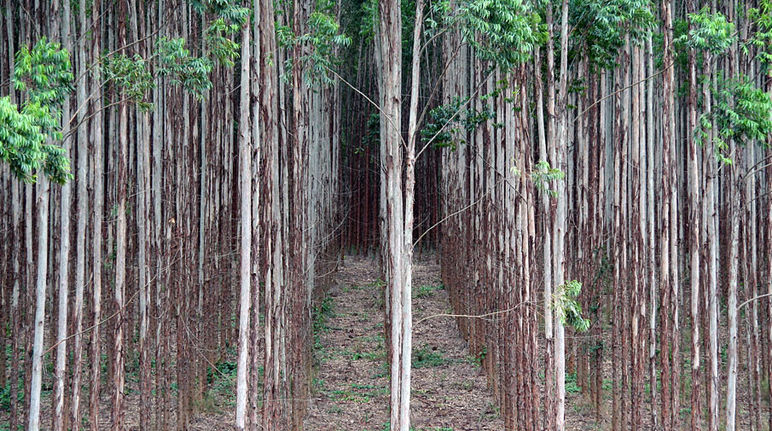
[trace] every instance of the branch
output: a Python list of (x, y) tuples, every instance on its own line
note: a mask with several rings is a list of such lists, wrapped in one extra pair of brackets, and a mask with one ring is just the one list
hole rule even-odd
[[(82, 335), (107, 322), (123, 312), (132, 302), (141, 290), (139, 288), (126, 302), (122, 308), (116, 311), (111, 315), (83, 330), (72, 334), (57, 342), (44, 351), (41, 356), (44, 356), (53, 350), (60, 344), (78, 335)], [(157, 273), (146, 283), (145, 288), (149, 287), (151, 282), (158, 278), (159, 274)], [(168, 264), (166, 270), (170, 268), (173, 263), (175, 263), (181, 259), (181, 256)]]
[(394, 124), (393, 119), (382, 110), (381, 107), (361, 91), (350, 83), (344, 78), (336, 72), (326, 66), (323, 66), (326, 70), (332, 74), (349, 87), (357, 93), (363, 97), (379, 111), (383, 115), (387, 118), (387, 120), (392, 127), (400, 131), (400, 140), (402, 141), (402, 145), (405, 146), (406, 144), (402, 137), (401, 130), (398, 126)]
[(763, 294), (749, 299), (740, 304), (737, 308), (737, 312), (738, 311), (744, 306), (756, 300), (772, 296), (772, 293), (766, 293), (768, 294)]
[(479, 203), (489, 194), (493, 191), (493, 187), (487, 191), (475, 201), (460, 209), (446, 216), (425, 230), (416, 240), (413, 244), (414, 248), (426, 234), (447, 220), (471, 208)]
[(524, 301), (510, 308), (502, 310), (499, 310), (479, 315), (469, 315), (457, 314), (443, 313), (431, 315), (423, 318), (415, 322), (414, 326), (419, 324), (429, 319), (443, 317), (468, 318), (477, 318), (484, 319), (488, 317), (495, 316), (501, 314), (505, 314), (513, 311), (523, 305), (527, 305), (530, 301)]
[(492, 69), (480, 82), (477, 87), (466, 102), (459, 107), (459, 108), (442, 126), (426, 143), (416, 155), (416, 160), (423, 153), (447, 126), (458, 116), (462, 109), (468, 105), (478, 93), (482, 87), (482, 85), (486, 83), (489, 77), (494, 73)]

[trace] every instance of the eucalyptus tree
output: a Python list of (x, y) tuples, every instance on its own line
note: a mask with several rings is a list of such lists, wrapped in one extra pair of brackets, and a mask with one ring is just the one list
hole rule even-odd
[[(51, 139), (61, 139), (62, 133), (58, 130), (61, 113), (60, 106), (65, 100), (72, 76), (67, 52), (59, 49), (59, 44), (49, 43), (43, 36), (32, 49), (24, 44), (16, 57), (17, 62), (12, 80), (16, 89), (22, 92), (24, 104), (20, 112), (7, 96), (0, 100), (0, 115), (4, 120), (0, 146), (1, 160), (7, 163), (16, 178), (29, 182), (39, 181), (38, 187), (39, 201), (37, 220), (41, 235), (37, 255), (45, 264), (48, 252), (48, 207), (50, 182), (63, 183), (70, 178), (68, 161), (64, 156), (65, 150), (51, 143)], [(39, 410), (43, 347), (45, 304), (47, 270), (46, 265), (37, 265), (36, 297), (32, 367), (31, 395), (29, 413), (29, 427), (36, 429), (39, 425)], [(49, 63), (50, 67), (44, 68), (40, 66)]]
[[(92, 157), (91, 164), (91, 173), (93, 177), (92, 256), (92, 267), (93, 286), (91, 307), (94, 326), (91, 331), (90, 350), (90, 358), (91, 370), (89, 402), (89, 424), (92, 431), (98, 430), (100, 415), (99, 403), (100, 397), (101, 349), (100, 324), (102, 317), (101, 309), (102, 279), (102, 271), (103, 265), (102, 254), (104, 197), (103, 156), (102, 74), (99, 67), (95, 67), (91, 79), (91, 92), (93, 96), (91, 128), (90, 133), (92, 145), (90, 152)], [(101, 32), (95, 31), (91, 39), (91, 58), (96, 64), (101, 54)], [(95, 0), (91, 9), (92, 14), (91, 27), (97, 28), (102, 24), (101, 9), (101, 0)]]
[[(62, 114), (61, 106), (66, 100), (73, 79), (68, 52), (61, 49), (58, 43), (48, 42), (44, 36), (31, 49), (24, 44), (16, 57), (16, 65), (13, 78), (16, 89), (22, 92), (25, 99), (22, 111), (18, 112), (16, 107), (4, 100), (4, 111), (7, 142), (2, 142), (3, 159), (8, 161), (12, 171), (22, 179), (29, 181), (38, 180), (38, 211), (37, 218), (39, 239), (38, 246), (37, 278), (35, 293), (36, 301), (34, 317), (34, 340), (33, 344), (28, 423), (28, 429), (37, 430), (40, 426), (40, 396), (42, 376), (45, 322), (45, 312), (48, 262), (49, 181), (62, 183), (70, 179), (69, 162), (64, 156), (64, 149), (49, 143), (43, 144), (44, 140), (61, 139), (60, 123)], [(46, 174), (37, 178), (33, 169), (41, 171)], [(54, 38), (59, 38), (59, 31), (55, 28)], [(58, 12), (58, 6), (52, 9)]]
[[(57, 346), (55, 372), (56, 378), (53, 401), (53, 429), (57, 431), (64, 430), (67, 416), (65, 411), (65, 394), (66, 368), (68, 356), (66, 343), (68, 326), (69, 279), (70, 249), (70, 213), (72, 186), (73, 182), (69, 181), (63, 185), (60, 198), (60, 239), (58, 279), (58, 301), (57, 334), (56, 338)], [(62, 23), (60, 34), (54, 34), (63, 41), (62, 46), (65, 51), (71, 51), (72, 41), (70, 31), (70, 3), (65, 1), (62, 7), (61, 17)], [(66, 97), (62, 104), (62, 133), (64, 138), (63, 147), (67, 153), (72, 154), (72, 138), (69, 133), (70, 127), (70, 98)], [(57, 19), (59, 2), (55, 0), (52, 4), (51, 14)]]
[[(75, 272), (75, 289), (73, 309), (73, 367), (71, 383), (70, 423), (74, 430), (80, 426), (80, 405), (81, 383), (83, 363), (83, 335), (84, 295), (86, 279), (86, 258), (87, 254), (86, 237), (86, 227), (89, 219), (88, 208), (87, 170), (88, 166), (88, 124), (86, 117), (88, 110), (87, 94), (88, 80), (87, 74), (83, 73), (77, 80), (77, 104), (77, 170), (76, 174), (77, 188), (77, 222), (75, 244), (76, 253)], [(88, 65), (87, 49), (87, 40), (83, 36), (88, 25), (85, 0), (80, 0), (78, 7), (78, 27), (79, 31), (78, 44), (78, 68), (83, 69)]]
[[(403, 367), (410, 367), (410, 355), (406, 358), (402, 356), (403, 338), (403, 304), (405, 287), (403, 275), (404, 217), (404, 209), (402, 189), (402, 148), (401, 125), (402, 21), (401, 2), (394, 0), (384, 0), (379, 2), (379, 38), (380, 54), (382, 59), (380, 80), (381, 104), (381, 140), (383, 149), (381, 162), (385, 175), (385, 209), (388, 247), (385, 261), (388, 275), (387, 294), (390, 311), (391, 378), (390, 389), (390, 424), (392, 431), (409, 429), (409, 417), (403, 417), (402, 402), (403, 387), (402, 374)], [(412, 307), (408, 302), (405, 307)]]
[(252, 227), (251, 156), (252, 146), (250, 130), (250, 106), (249, 102), (250, 94), (250, 32), (249, 19), (242, 24), (241, 41), (240, 114), (239, 129), (239, 170), (240, 192), (240, 221), (241, 231), (240, 254), (240, 277), (238, 361), (236, 417), (236, 428), (240, 430), (246, 429), (247, 386), (248, 376), (248, 344), (250, 329), (249, 322), (251, 295), (251, 277)]

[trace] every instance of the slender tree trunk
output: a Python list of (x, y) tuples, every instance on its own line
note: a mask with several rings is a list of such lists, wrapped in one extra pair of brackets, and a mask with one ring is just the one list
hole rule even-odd
[[(543, 205), (544, 209), (543, 222), (543, 233), (545, 237), (543, 247), (544, 308), (545, 346), (545, 384), (546, 388), (544, 429), (555, 429), (557, 402), (554, 389), (556, 377), (555, 375), (554, 340), (555, 333), (552, 301), (553, 293), (553, 233), (551, 227), (555, 222), (555, 209), (549, 193), (543, 193)], [(554, 53), (554, 44), (550, 43), (546, 47), (547, 67), (547, 104), (546, 108), (548, 117), (546, 144), (544, 149), (540, 149), (540, 156), (545, 163), (549, 159), (554, 163), (554, 143), (556, 132), (556, 99)], [(546, 23), (548, 34), (548, 40), (554, 40), (554, 26), (551, 7), (548, 7), (546, 13)]]
[(251, 195), (252, 218), (251, 223), (252, 237), (256, 247), (251, 256), (252, 290), (251, 308), (252, 326), (250, 337), (250, 361), (248, 389), (249, 395), (248, 422), (253, 429), (260, 425), (258, 415), (259, 411), (258, 404), (261, 397), (259, 369), (260, 364), (258, 352), (260, 345), (260, 332), (258, 328), (260, 321), (260, 280), (262, 267), (261, 263), (265, 256), (266, 250), (261, 216), (264, 202), (260, 199), (263, 180), (265, 176), (265, 165), (263, 161), (261, 124), (263, 119), (260, 109), (260, 102), (258, 98), (261, 94), (258, 86), (261, 81), (262, 70), (258, 64), (261, 58), (259, 28), (261, 10), (259, 2), (255, 2), (253, 8), (253, 37), (251, 46), (250, 67), (252, 76), (250, 80), (252, 96), (251, 100), (252, 110), (251, 126), (252, 152), (252, 176)]
[[(707, 177), (706, 181), (705, 202), (707, 209), (707, 239), (709, 243), (708, 265), (708, 288), (709, 351), (710, 361), (710, 378), (708, 382), (709, 394), (709, 420), (708, 427), (709, 431), (717, 431), (719, 426), (719, 378), (718, 313), (718, 244), (719, 222), (716, 198), (717, 173), (718, 169), (712, 142), (704, 147), (703, 161), (709, 166), (706, 170)], [(705, 108), (705, 112), (710, 113), (711, 107), (710, 91), (707, 81), (703, 85), (703, 97)], [(711, 56), (706, 55), (704, 61), (706, 71), (705, 75), (710, 77), (711, 69)]]
[[(77, 136), (78, 142), (77, 153), (78, 157), (76, 174), (75, 178), (77, 182), (77, 203), (76, 252), (74, 309), (73, 316), (74, 321), (72, 390), (70, 420), (70, 426), (77, 431), (81, 425), (80, 406), (81, 380), (82, 373), (83, 337), (82, 333), (83, 321), (83, 308), (86, 268), (86, 226), (88, 222), (88, 177), (87, 173), (88, 165), (88, 141), (86, 116), (88, 105), (86, 99), (87, 95), (88, 75), (82, 72), (83, 76), (79, 76), (77, 83), (77, 119), (78, 129)], [(79, 0), (79, 15), (80, 35), (78, 45), (78, 67), (85, 72), (87, 66), (85, 29), (88, 25), (86, 18), (86, 0)]]
[[(20, 356), (19, 352), (21, 332), (20, 293), (22, 282), (22, 277), (17, 275), (14, 279), (11, 297), (12, 342), (11, 345), (11, 372), (8, 381), (9, 387), (10, 415), (10, 425), (11, 429), (18, 429), (18, 381)], [(22, 209), (21, 201), (22, 199), (20, 181), (12, 181), (11, 187), (12, 209), (12, 222), (13, 234), (11, 237), (15, 246), (15, 251), (13, 261), (13, 269), (15, 274), (21, 275), (21, 259), (20, 257), (22, 249), (20, 242), (21, 236), (21, 229), (20, 220)]]
[(385, 175), (385, 210), (388, 244), (386, 263), (388, 282), (387, 288), (390, 306), (391, 386), (390, 415), (391, 431), (408, 431), (403, 425), (401, 414), (401, 385), (402, 375), (403, 317), (399, 310), (403, 310), (403, 271), (404, 221), (402, 188), (401, 121), (401, 4), (395, 0), (379, 1), (380, 21), (379, 41), (382, 59), (380, 92), (382, 98), (381, 111), (381, 144), (383, 148), (381, 162)]
[(250, 30), (249, 19), (242, 26), (241, 80), (240, 92), (239, 149), (240, 209), (241, 238), (240, 243), (240, 272), (239, 327), (237, 383), (236, 426), (237, 430), (246, 430), (246, 419), (248, 368), (249, 315), (250, 309), (252, 228), (251, 223), (251, 152), (249, 108), (250, 88)]
[[(561, 32), (560, 45), (561, 49), (560, 80), (557, 95), (557, 137), (557, 141), (552, 141), (557, 145), (556, 152), (557, 157), (555, 161), (556, 167), (563, 172), (567, 172), (567, 157), (566, 159), (568, 132), (567, 90), (568, 86), (568, 37), (569, 13), (568, 0), (562, 0)], [(566, 279), (565, 240), (567, 216), (567, 194), (566, 180), (560, 180), (557, 185), (557, 206), (553, 236), (555, 244), (553, 259), (555, 265), (553, 286), (560, 286), (564, 284)], [(555, 329), (555, 371), (557, 403), (555, 429), (561, 431), (565, 429), (565, 343), (564, 326), (556, 314)]]
[(728, 200), (729, 210), (730, 238), (728, 286), (727, 310), (728, 316), (728, 358), (727, 381), (726, 431), (734, 431), (736, 426), (738, 355), (738, 311), (737, 306), (739, 275), (739, 227), (740, 221), (739, 217), (740, 207), (739, 198), (740, 192), (739, 188), (741, 159), (741, 154), (736, 143), (733, 139), (730, 144), (730, 153), (734, 156), (729, 173), (729, 195)]
[(404, 233), (402, 249), (403, 259), (401, 294), (402, 308), (402, 340), (400, 364), (402, 368), (400, 378), (400, 405), (399, 409), (400, 421), (400, 430), (410, 430), (411, 361), (412, 347), (412, 277), (414, 205), (415, 195), (415, 149), (418, 136), (418, 102), (421, 76), (420, 59), (421, 41), (423, 14), (423, 0), (416, 0), (416, 6), (412, 53), (411, 86), (408, 133), (408, 141), (406, 154), (404, 208)]
[[(91, 137), (93, 141), (92, 153), (93, 157), (92, 163), (94, 183), (93, 190), (94, 196), (92, 249), (93, 257), (92, 269), (93, 277), (92, 322), (94, 326), (91, 333), (90, 423), (91, 431), (99, 431), (99, 416), (101, 353), (100, 326), (101, 312), (102, 260), (102, 235), (104, 191), (104, 177), (102, 127), (101, 79), (99, 69), (95, 67), (92, 78), (93, 108), (92, 112), (94, 116), (91, 121)], [(95, 60), (101, 56), (100, 32), (96, 29), (93, 33), (91, 58)], [(92, 26), (98, 30), (101, 21), (100, 14), (101, 0), (95, 0), (92, 6)]]
[[(120, 431), (124, 429), (125, 414), (124, 399), (125, 384), (124, 365), (124, 328), (127, 315), (125, 308), (126, 276), (127, 222), (126, 212), (128, 169), (129, 124), (128, 103), (125, 99), (125, 94), (120, 94), (121, 100), (119, 110), (117, 168), (116, 184), (117, 192), (116, 254), (115, 269), (114, 304), (117, 315), (113, 321), (114, 327), (113, 365), (112, 374), (113, 381), (112, 418), (111, 430)], [(119, 49), (123, 50), (127, 43), (127, 4), (121, 0), (119, 12)]]
[[(70, 216), (72, 181), (69, 181), (62, 186), (60, 205), (60, 236), (58, 292), (57, 347), (55, 373), (56, 379), (54, 391), (54, 406), (53, 429), (59, 431), (66, 429), (65, 396), (65, 390), (67, 355), (67, 327), (69, 288), (70, 230)], [(72, 157), (72, 139), (68, 137), (70, 128), (69, 120), (70, 116), (70, 101), (67, 97), (62, 110), (62, 133), (65, 137), (63, 147), (69, 157)], [(70, 34), (70, 1), (65, 1), (63, 5), (61, 38), (63, 41), (62, 45), (68, 52), (72, 50)], [(59, 19), (54, 14), (54, 20)]]
[[(700, 181), (699, 164), (697, 158), (697, 143), (693, 132), (697, 126), (697, 89), (696, 56), (695, 50), (691, 49), (688, 54), (689, 86), (687, 125), (687, 141), (688, 153), (687, 157), (688, 177), (689, 217), (689, 250), (691, 305), (691, 374), (692, 378), (691, 397), (691, 430), (695, 431), (700, 429), (702, 425), (702, 415), (700, 401), (700, 384), (701, 380), (700, 369), (700, 286), (700, 254), (701, 240), (699, 235), (701, 223), (700, 216), (700, 201), (702, 197), (700, 193)], [(687, 7), (691, 13), (697, 11), (692, 0), (688, 2)]]
[(41, 388), (42, 380), (44, 331), (48, 260), (49, 185), (49, 181), (45, 175), (39, 175), (37, 187), (37, 210), (38, 238), (36, 287), (35, 292), (36, 301), (34, 319), (34, 337), (32, 355), (31, 388), (29, 403), (28, 426), (28, 431), (36, 431), (40, 429), (40, 418)]

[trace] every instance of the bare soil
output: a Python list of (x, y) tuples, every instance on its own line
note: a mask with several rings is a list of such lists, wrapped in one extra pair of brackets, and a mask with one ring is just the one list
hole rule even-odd
[[(377, 262), (366, 258), (348, 258), (327, 294), (327, 317), (316, 325), (318, 329), (315, 351), (318, 372), (314, 380), (314, 392), (305, 426), (309, 431), (367, 430), (372, 431), (388, 429), (389, 384), (383, 333), (384, 285), (377, 278)], [(450, 312), (448, 298), (439, 278), (439, 265), (429, 260), (416, 261), (413, 274), (414, 318), (411, 423), (416, 431), (501, 430), (503, 426), (498, 410), (487, 388), (486, 378), (478, 364), (467, 355), (467, 347), (460, 335), (453, 319), (448, 317), (424, 318)]]

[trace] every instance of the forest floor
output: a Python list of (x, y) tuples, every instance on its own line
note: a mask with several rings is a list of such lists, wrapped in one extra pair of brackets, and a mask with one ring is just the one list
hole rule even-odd
[[(388, 428), (389, 386), (383, 324), (383, 283), (377, 279), (377, 262), (370, 259), (348, 257), (337, 275), (337, 279), (316, 306), (314, 351), (317, 373), (313, 382), (313, 394), (304, 428), (310, 431), (380, 431)], [(413, 274), (413, 309), (414, 317), (411, 415), (413, 428), (418, 431), (500, 430), (504, 427), (498, 409), (487, 387), (487, 380), (478, 363), (467, 354), (467, 348), (452, 317), (440, 317), (421, 320), (426, 317), (450, 312), (448, 296), (439, 278), (439, 265), (426, 259), (416, 261)]]
[[(327, 288), (320, 292), (314, 308), (314, 374), (308, 412), (304, 428), (309, 431), (388, 431), (389, 384), (383, 325), (383, 282), (378, 279), (378, 262), (369, 257), (347, 257)], [(431, 256), (416, 259), (413, 276), (413, 307), (414, 319), (411, 417), (414, 431), (491, 431), (504, 429), (501, 415), (488, 387), (486, 377), (478, 362), (468, 354), (468, 349), (452, 317), (435, 315), (451, 313), (448, 296), (439, 277), (439, 266)], [(217, 365), (220, 373), (214, 374), (203, 400), (197, 404), (189, 429), (199, 431), (233, 430), (235, 399), (236, 351), (232, 348)], [(566, 418), (568, 431), (602, 430), (610, 428), (611, 394), (611, 364), (609, 358), (604, 362), (602, 412), (599, 419), (595, 414), (589, 400), (568, 376), (566, 383), (567, 393)], [(140, 411), (136, 371), (127, 373), (127, 430), (139, 430), (139, 415), (150, 413)], [(44, 430), (51, 424), (51, 370), (45, 373), (41, 417)], [(738, 429), (749, 429), (749, 421), (747, 383), (740, 386), (738, 410)], [(101, 399), (100, 430), (108, 430), (110, 423), (110, 390), (104, 390)], [(9, 415), (5, 398), (0, 399), (0, 430), (8, 430)], [(173, 398), (168, 408), (170, 425), (175, 423), (175, 403)], [(644, 413), (643, 429), (650, 429), (648, 407)], [(681, 410), (683, 424), (688, 423), (688, 410)], [(688, 399), (682, 396), (682, 407), (688, 406)], [(766, 423), (767, 415), (762, 413), (762, 423)], [(683, 340), (682, 345), (688, 346), (688, 340)], [(89, 393), (85, 384), (84, 395)]]

